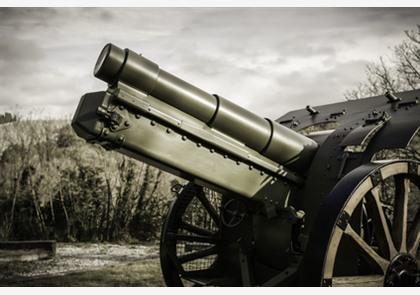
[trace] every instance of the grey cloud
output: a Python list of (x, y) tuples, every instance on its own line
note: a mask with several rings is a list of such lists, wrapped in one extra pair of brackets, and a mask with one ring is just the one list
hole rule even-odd
[(260, 108), (262, 113), (269, 117), (276, 118), (293, 109), (297, 109), (302, 108), (309, 104), (313, 106), (337, 102), (344, 99), (342, 94), (347, 90), (346, 85), (356, 84), (364, 73), (364, 66), (367, 60), (356, 60), (356, 61), (340, 63), (336, 62), (332, 68), (324, 72), (310, 73), (292, 72), (288, 75), (283, 76), (281, 80), (278, 80), (272, 96), (266, 102), (266, 106)]
[[(42, 68), (40, 62), (44, 55), (43, 52), (33, 40), (21, 40), (15, 37), (8, 37), (2, 36), (2, 41), (0, 45), (0, 105), (15, 104), (21, 102), (23, 98), (39, 94), (32, 86), (37, 86), (33, 82), (37, 76), (36, 73), (41, 72)], [(25, 95), (20, 96), (21, 92)]]
[[(420, 16), (420, 8), (252, 8), (218, 8), (53, 8), (49, 9), (1, 8), (0, 13), (0, 87), (0, 107), (7, 108), (19, 103), (24, 109), (37, 104), (55, 112), (72, 113), (83, 92), (102, 90), (107, 86), (92, 77), (92, 68), (98, 53), (105, 43), (112, 42), (121, 47), (127, 47), (140, 52), (166, 69), (210, 92), (216, 92), (262, 115), (275, 118), (291, 109), (305, 106), (309, 98), (315, 104), (327, 103), (342, 99), (342, 93), (363, 80), (364, 63), (385, 53), (388, 48), (401, 40), (404, 29), (414, 28)], [(341, 60), (346, 54), (351, 56)], [(4, 93), (13, 93), (13, 97)]]
[(39, 60), (43, 55), (43, 53), (35, 42), (31, 40), (21, 40), (17, 38), (11, 37), (13, 38), (3, 36), (2, 41), (0, 44), (0, 60), (5, 63), (20, 63), (35, 62)]

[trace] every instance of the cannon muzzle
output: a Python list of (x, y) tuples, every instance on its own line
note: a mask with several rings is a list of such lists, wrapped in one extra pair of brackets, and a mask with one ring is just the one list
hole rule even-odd
[(234, 192), (247, 197), (252, 197), (266, 186), (284, 178), (298, 182), (299, 174), (307, 169), (317, 148), (316, 142), (274, 121), (259, 116), (217, 95), (212, 95), (159, 68), (157, 64), (128, 49), (123, 50), (109, 43), (104, 47), (95, 66), (94, 75), (109, 84), (107, 91), (90, 93), (83, 96), (73, 119), (72, 125), (78, 135), (89, 141), (97, 142), (108, 148), (112, 148), (177, 175), (204, 184), (222, 192)]

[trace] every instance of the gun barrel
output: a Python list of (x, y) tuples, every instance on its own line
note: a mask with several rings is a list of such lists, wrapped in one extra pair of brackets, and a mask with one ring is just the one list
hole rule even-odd
[(152, 96), (192, 116), (213, 128), (241, 142), (250, 148), (276, 162), (298, 170), (306, 167), (317, 149), (317, 143), (311, 139), (304, 136), (274, 121), (259, 116), (217, 95), (212, 95), (163, 70), (155, 63), (128, 49), (123, 49), (111, 44), (107, 44), (102, 51), (95, 66), (94, 75), (98, 78), (110, 84), (122, 83), (138, 90), (147, 95)]

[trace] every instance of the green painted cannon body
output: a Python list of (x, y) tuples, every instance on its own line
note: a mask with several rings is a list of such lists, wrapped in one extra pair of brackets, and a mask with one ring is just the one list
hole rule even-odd
[[(199, 285), (265, 285), (332, 285), (352, 277), (372, 277), (371, 282), (383, 284), (414, 284), (417, 271), (415, 264), (418, 246), (418, 207), (409, 218), (399, 204), (402, 194), (414, 204), (420, 195), (406, 183), (418, 187), (418, 162), (412, 159), (380, 162), (375, 158), (380, 151), (398, 148), (407, 149), (412, 143), (419, 126), (418, 91), (414, 91), (303, 109), (291, 112), (276, 120), (263, 118), (217, 95), (210, 94), (159, 68), (155, 63), (132, 51), (108, 44), (100, 54), (94, 72), (96, 77), (108, 83), (107, 91), (84, 94), (73, 119), (72, 125), (77, 134), (88, 141), (122, 153), (189, 180), (189, 184), (179, 190), (163, 227), (161, 242), (161, 261), (163, 274), (168, 285), (182, 285), (189, 281)], [(368, 217), (381, 225), (385, 215), (380, 202), (371, 191), (386, 183), (391, 175), (395, 186), (393, 215), (402, 220), (391, 222), (391, 235), (375, 226), (368, 232), (363, 220)], [(365, 183), (378, 173), (382, 175), (377, 182)], [(362, 194), (356, 190), (361, 184), (370, 188)], [(406, 275), (395, 275), (403, 263)], [(351, 251), (352, 246), (360, 251)]]

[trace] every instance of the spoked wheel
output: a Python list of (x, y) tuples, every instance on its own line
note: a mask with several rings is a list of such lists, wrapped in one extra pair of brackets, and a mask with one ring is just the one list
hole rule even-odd
[[(335, 187), (329, 196), (320, 213), (323, 217), (319, 217), (314, 229), (313, 238), (318, 229), (319, 235), (312, 243), (323, 258), (319, 265), (321, 275), (319, 283), (324, 286), (420, 286), (420, 280), (419, 266), (420, 218), (419, 208), (420, 200), (419, 188), (420, 182), (420, 170), (418, 162), (404, 161), (395, 161), (364, 165), (356, 169), (344, 177)], [(336, 218), (325, 217), (328, 213)], [(325, 230), (330, 233), (325, 235)]]
[(189, 183), (180, 190), (177, 194), (177, 198), (173, 203), (170, 209), (162, 231), (160, 250), (161, 266), (165, 282), (169, 286), (173, 286), (196, 285), (201, 286), (214, 284), (216, 280), (222, 276), (222, 270), (219, 263), (220, 235), (220, 209), (222, 196), (212, 191), (192, 183)]

